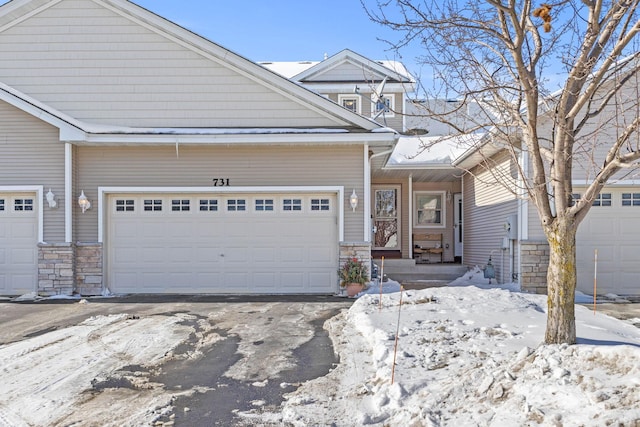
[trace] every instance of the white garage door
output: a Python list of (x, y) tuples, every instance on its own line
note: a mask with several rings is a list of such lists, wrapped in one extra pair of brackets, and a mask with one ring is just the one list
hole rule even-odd
[(32, 193), (21, 194), (17, 193), (0, 193), (0, 295), (21, 295), (36, 290), (38, 253), (37, 249), (38, 235), (36, 196)]
[(578, 290), (592, 295), (594, 284), (594, 252), (598, 249), (597, 282), (597, 294), (614, 293), (620, 295), (640, 294), (640, 189), (605, 190), (596, 201), (584, 221), (579, 227), (577, 238), (577, 246)]
[(109, 196), (108, 246), (108, 286), (113, 293), (330, 293), (334, 291), (337, 278), (338, 244), (336, 194), (149, 194), (137, 195), (115, 194)]

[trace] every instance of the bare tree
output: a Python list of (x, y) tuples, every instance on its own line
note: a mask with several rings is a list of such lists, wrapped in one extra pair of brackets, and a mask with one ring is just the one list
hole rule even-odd
[[(519, 167), (523, 191), (536, 207), (550, 248), (550, 260), (548, 272), (548, 317), (545, 338), (546, 343), (576, 343), (574, 304), (576, 281), (576, 231), (603, 187), (609, 182), (636, 167), (640, 158), (638, 88), (639, 57), (636, 36), (640, 28), (638, 17), (638, 0), (562, 0), (554, 4), (540, 4), (527, 0), (379, 0), (375, 6), (361, 0), (371, 19), (400, 32), (397, 41), (388, 41), (395, 50), (411, 43), (420, 43), (424, 46), (421, 62), (433, 69), (434, 89), (428, 88), (428, 93), (436, 97), (457, 96), (491, 109), (471, 119), (475, 125), (458, 130), (462, 132), (487, 131), (493, 141), (501, 145), (514, 156), (514, 164), (521, 150), (528, 152), (529, 168)], [(579, 200), (573, 200), (572, 180), (578, 173), (587, 179), (587, 187)], [(446, 114), (436, 118), (448, 122)]]

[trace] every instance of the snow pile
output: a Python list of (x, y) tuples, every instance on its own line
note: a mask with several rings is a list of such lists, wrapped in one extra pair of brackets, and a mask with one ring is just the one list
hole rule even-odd
[[(481, 289), (477, 287), (447, 287), (382, 295), (364, 295), (345, 313), (326, 323), (342, 362), (328, 375), (305, 384), (295, 392), (288, 395), (282, 413), (283, 421), (298, 426), (320, 424), (343, 426), (370, 425), (440, 426), (491, 425), (574, 425), (597, 426), (612, 424), (634, 426), (640, 421), (640, 329), (577, 305), (576, 316), (579, 344), (574, 346), (558, 345), (542, 345), (546, 320), (546, 296), (517, 293), (502, 289)], [(398, 329), (397, 351), (393, 353)]]

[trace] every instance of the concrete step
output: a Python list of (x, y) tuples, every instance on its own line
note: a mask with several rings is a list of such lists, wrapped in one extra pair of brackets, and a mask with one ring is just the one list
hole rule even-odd
[[(408, 289), (420, 289), (430, 287), (434, 287), (445, 286), (450, 282), (464, 275), (469, 269), (465, 266), (460, 264), (450, 263), (416, 264), (414, 260), (410, 259), (397, 259), (389, 260), (385, 259), (383, 274), (388, 278), (398, 282)], [(382, 265), (381, 260), (378, 259), (374, 260), (381, 269)]]

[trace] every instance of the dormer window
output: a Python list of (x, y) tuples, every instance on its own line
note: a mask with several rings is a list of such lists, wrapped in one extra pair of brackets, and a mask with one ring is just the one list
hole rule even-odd
[(394, 114), (395, 105), (394, 100), (394, 95), (384, 95), (377, 101), (372, 103), (372, 115), (373, 117), (385, 115), (385, 117), (392, 117)]
[(360, 96), (350, 95), (339, 95), (338, 98), (339, 104), (343, 107), (353, 112), (357, 113), (361, 113), (360, 100)]

